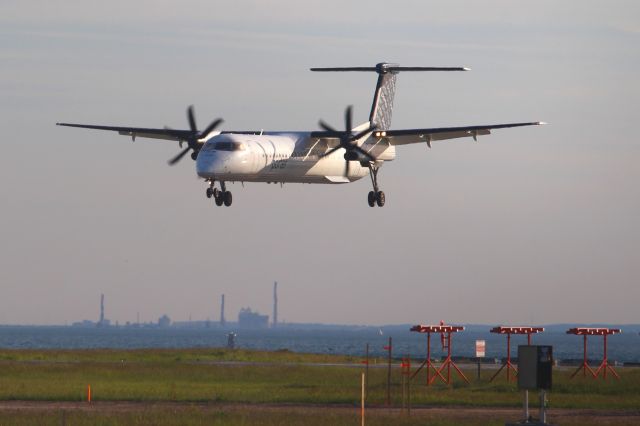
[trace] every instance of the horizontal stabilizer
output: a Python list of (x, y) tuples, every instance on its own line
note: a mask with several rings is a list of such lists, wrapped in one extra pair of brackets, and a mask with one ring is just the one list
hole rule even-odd
[(409, 67), (399, 66), (396, 64), (381, 63), (374, 67), (320, 67), (310, 68), (311, 71), (322, 72), (348, 72), (352, 71), (361, 72), (376, 72), (380, 74), (389, 73), (387, 72), (395, 73), (403, 71), (469, 71), (471, 68), (461, 67)]

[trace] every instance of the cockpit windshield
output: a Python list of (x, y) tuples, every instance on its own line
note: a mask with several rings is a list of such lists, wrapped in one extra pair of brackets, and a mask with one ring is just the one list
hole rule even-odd
[(246, 149), (246, 148), (245, 144), (240, 142), (226, 141), (218, 141), (220, 142), (216, 142), (214, 146), (216, 150), (223, 151), (242, 151)]

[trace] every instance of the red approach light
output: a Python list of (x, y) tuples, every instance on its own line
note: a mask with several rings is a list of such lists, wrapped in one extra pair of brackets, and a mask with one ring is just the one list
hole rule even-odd
[[(618, 375), (611, 365), (608, 363), (607, 352), (607, 336), (609, 335), (621, 333), (621, 329), (607, 328), (597, 328), (577, 327), (569, 329), (566, 333), (583, 336), (583, 362), (578, 368), (569, 378), (573, 378), (579, 371), (583, 370), (583, 377), (586, 377), (586, 372), (589, 371), (593, 378), (596, 379), (602, 371), (604, 381), (607, 377), (607, 371), (609, 371), (613, 374), (615, 378), (619, 379)], [(587, 352), (587, 335), (598, 335), (603, 336), (603, 358), (601, 363), (595, 371), (588, 365)]]
[(506, 368), (507, 381), (511, 380), (510, 372), (512, 369), (515, 373), (513, 379), (517, 374), (517, 368), (512, 364), (511, 359), (510, 342), (511, 344), (511, 334), (527, 334), (527, 344), (531, 346), (531, 335), (543, 332), (544, 328), (540, 327), (518, 326), (497, 326), (490, 330), (491, 333), (502, 334), (507, 334), (507, 357), (505, 362), (492, 377), (489, 382), (491, 382), (497, 377), (502, 370)]
[(410, 331), (424, 333), (452, 333), (462, 331), (464, 330), (464, 326), (444, 325), (416, 325), (411, 327)]
[[(451, 384), (451, 366), (468, 384), (469, 381), (459, 368), (455, 364), (452, 360), (452, 333), (460, 332), (464, 330), (463, 326), (444, 325), (442, 320), (440, 325), (415, 325), (409, 330), (413, 332), (427, 333), (427, 357), (420, 367), (415, 371), (411, 378), (415, 377), (422, 368), (426, 366), (427, 376), (427, 385), (432, 384), (438, 377), (446, 384)], [(446, 345), (447, 356), (440, 367), (437, 369), (431, 359), (430, 345), (431, 333), (435, 333), (446, 334), (447, 346)], [(446, 367), (447, 373), (446, 378), (442, 373)], [(431, 377), (432, 370), (436, 373)]]

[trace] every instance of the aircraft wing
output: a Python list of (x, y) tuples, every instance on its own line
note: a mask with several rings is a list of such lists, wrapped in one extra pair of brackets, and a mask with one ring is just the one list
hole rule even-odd
[(90, 125), (66, 123), (56, 123), (57, 125), (62, 126), (100, 130), (115, 131), (122, 135), (130, 136), (134, 139), (138, 137), (160, 139), (179, 141), (185, 141), (190, 136), (191, 132), (190, 130), (160, 129), (154, 128), (121, 127), (112, 126)]
[[(191, 130), (181, 130), (166, 128), (149, 128), (127, 127), (79, 124), (69, 123), (56, 123), (56, 125), (61, 126), (99, 130), (113, 131), (117, 132), (121, 135), (129, 136), (135, 139), (136, 137), (159, 139), (179, 141), (186, 141), (191, 134)], [(311, 131), (310, 136), (315, 139), (319, 139), (331, 147), (338, 144), (339, 134), (334, 132), (318, 131)], [(241, 130), (237, 131), (222, 131), (221, 134), (244, 134), (249, 135), (272, 134), (279, 134), (283, 132), (264, 132), (260, 130)]]
[(430, 146), (432, 141), (436, 141), (466, 137), (472, 137), (476, 139), (478, 135), (489, 135), (493, 129), (497, 129), (546, 124), (543, 122), (526, 122), (524, 123), (516, 123), (457, 127), (433, 128), (378, 131), (374, 132), (373, 137), (388, 141), (392, 145), (402, 145), (425, 142)]

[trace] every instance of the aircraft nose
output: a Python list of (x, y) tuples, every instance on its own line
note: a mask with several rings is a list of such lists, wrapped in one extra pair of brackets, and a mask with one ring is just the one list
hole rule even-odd
[(201, 152), (197, 159), (196, 164), (196, 170), (199, 176), (208, 177), (215, 174), (227, 173), (228, 163), (227, 158), (224, 157), (211, 152)]

